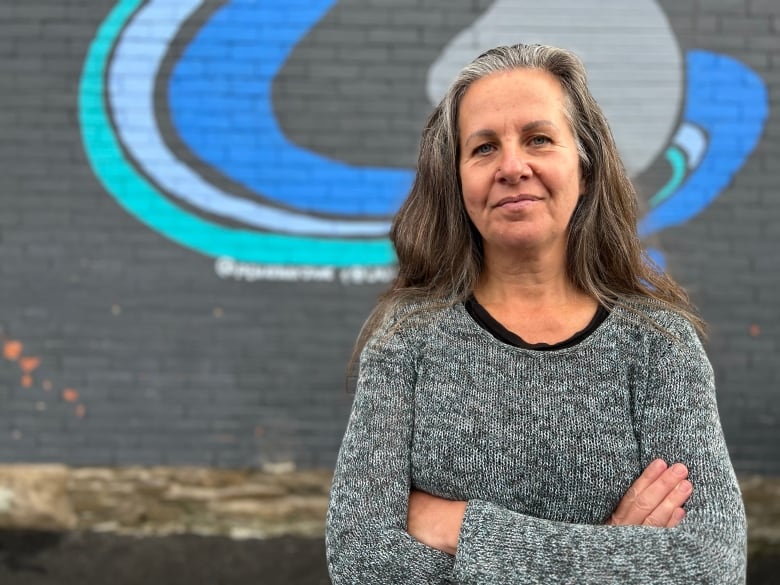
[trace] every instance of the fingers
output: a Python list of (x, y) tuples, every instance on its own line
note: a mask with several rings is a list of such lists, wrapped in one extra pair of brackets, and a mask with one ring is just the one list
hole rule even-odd
[(675, 511), (683, 505), (692, 492), (692, 484), (687, 480), (688, 470), (682, 463), (675, 463), (660, 475), (660, 477), (647, 487), (638, 498), (646, 509), (650, 509), (649, 513), (642, 523), (647, 526), (664, 527), (670, 522)]
[(686, 478), (689, 470), (682, 464), (676, 463), (669, 468), (663, 460), (655, 460), (645, 470), (629, 489), (619, 504), (608, 523), (615, 525), (642, 525), (658, 527), (674, 527), (683, 519), (685, 514), (682, 507), (692, 493), (692, 485)]
[(669, 521), (665, 527), (668, 528), (673, 528), (679, 524), (684, 518), (686, 513), (684, 509), (680, 507), (680, 508), (675, 509)]
[(617, 508), (613, 513), (608, 523), (616, 525), (633, 525), (642, 524), (648, 515), (655, 507), (654, 505), (651, 509), (643, 509), (642, 506), (645, 505), (645, 501), (639, 500), (640, 495), (667, 470), (667, 465), (662, 459), (656, 459), (647, 466), (643, 472), (631, 486), (619, 503)]

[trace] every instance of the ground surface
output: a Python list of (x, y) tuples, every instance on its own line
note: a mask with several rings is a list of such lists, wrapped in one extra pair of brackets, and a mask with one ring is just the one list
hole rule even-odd
[[(64, 534), (10, 531), (0, 533), (0, 584), (12, 585), (211, 585), (328, 585), (322, 540), (289, 537), (265, 540), (236, 540), (218, 537), (181, 536), (145, 538), (93, 533), (76, 533)], [(748, 585), (768, 585), (780, 582), (780, 552), (754, 557), (749, 565)]]
[(92, 533), (68, 534), (21, 532), (0, 532), (0, 583), (7, 585), (280, 585), (329, 585), (324, 556), (324, 543), (318, 539), (282, 538), (266, 540), (235, 540), (224, 538), (186, 536), (143, 538)]

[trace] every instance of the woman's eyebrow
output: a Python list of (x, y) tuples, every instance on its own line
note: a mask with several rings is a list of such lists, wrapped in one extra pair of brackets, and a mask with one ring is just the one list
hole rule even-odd
[(525, 132), (538, 129), (542, 127), (550, 127), (557, 130), (557, 125), (549, 120), (536, 120), (526, 124), (522, 127), (522, 131)]
[[(554, 129), (558, 128), (556, 124), (549, 120), (535, 120), (527, 123), (521, 128), (522, 132), (526, 132), (535, 130), (546, 127)], [(472, 133), (464, 140), (464, 144), (466, 144), (474, 138), (494, 138), (497, 134), (494, 130), (488, 129), (481, 129)]]
[(464, 140), (464, 144), (466, 144), (470, 141), (475, 138), (493, 138), (498, 134), (494, 131), (489, 129), (481, 129), (472, 133)]

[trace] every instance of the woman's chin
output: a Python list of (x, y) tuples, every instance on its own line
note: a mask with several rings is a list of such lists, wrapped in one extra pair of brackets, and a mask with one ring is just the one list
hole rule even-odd
[(547, 234), (542, 234), (534, 230), (524, 230), (513, 233), (504, 233), (497, 237), (483, 240), (486, 251), (501, 255), (546, 255), (551, 252), (558, 251), (565, 257), (565, 238), (552, 238)]

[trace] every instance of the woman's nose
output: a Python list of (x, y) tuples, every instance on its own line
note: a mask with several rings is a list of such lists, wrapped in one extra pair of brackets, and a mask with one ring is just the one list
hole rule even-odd
[(501, 182), (511, 184), (515, 184), (528, 177), (532, 171), (522, 151), (518, 149), (508, 149), (503, 154), (499, 161), (499, 166), (496, 173), (496, 179)]

